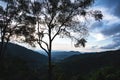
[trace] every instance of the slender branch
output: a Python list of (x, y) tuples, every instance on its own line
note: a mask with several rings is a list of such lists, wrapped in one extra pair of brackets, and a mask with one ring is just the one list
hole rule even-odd
[(65, 20), (66, 21), (62, 21), (64, 22), (60, 25), (58, 30), (51, 40), (53, 41), (56, 36), (60, 33), (62, 26), (64, 26), (64, 25), (67, 21), (68, 19), (69, 21), (69, 18), (73, 17), (71, 16), (73, 12), (72, 10), (71, 12)]
[(50, 7), (47, 1), (48, 0), (45, 0), (47, 5), (47, 9), (50, 13)]
[(53, 16), (52, 14), (52, 17), (49, 23), (48, 25), (47, 23), (48, 28), (51, 29), (50, 24), (51, 26), (51, 24), (54, 19), (55, 15)]
[[(42, 40), (41, 41), (41, 36), (38, 34), (38, 37), (37, 43), (38, 43), (41, 49), (43, 49), (48, 55), (48, 50), (47, 52), (48, 48), (48, 43)], [(35, 14), (37, 18), (38, 26), (37, 24), (38, 28), (37, 31), (38, 29), (38, 33), (39, 33), (40, 32), (39, 28), (40, 30), (39, 19), (37, 14)], [(47, 49), (43, 47), (42, 43), (44, 43), (46, 45)], [(48, 16), (42, 12), (40, 13), (42, 14), (46, 17)], [(34, 9), (35, 8), (32, 3), (31, 1), (31, 4)], [(48, 35), (49, 34), (45, 33), (46, 34)], [(46, 24), (47, 24), (47, 23), (46, 22)]]
[(37, 41), (37, 42), (42, 49), (48, 54), (50, 53), (43, 47), (39, 41)]
[[(48, 50), (48, 43), (42, 40), (39, 40), (38, 42), (42, 44), (43, 43), (46, 45), (46, 46)], [(42, 43), (41, 43), (41, 42), (42, 42)]]
[(14, 27), (8, 31), (9, 33), (8, 37), (7, 38), (7, 42), (8, 44), (10, 37), (14, 34), (12, 33), (13, 31), (17, 26), (18, 24), (19, 26), (19, 23), (16, 23)]
[(53, 36), (51, 40), (53, 41), (56, 36), (60, 33), (61, 29), (61, 27), (65, 24), (63, 23), (59, 28), (56, 34)]
[[(48, 51), (47, 50), (48, 49), (48, 44), (45, 41), (41, 40), (41, 38), (40, 35), (38, 34), (38, 40), (37, 42), (41, 48), (48, 54)], [(38, 33), (41, 31), (39, 29), (40, 29), (39, 20), (38, 20), (38, 16), (37, 16), (37, 21), (38, 21)], [(42, 45), (42, 43), (44, 43), (47, 46), (47, 49), (44, 48)], [(41, 43), (41, 42), (43, 42)]]

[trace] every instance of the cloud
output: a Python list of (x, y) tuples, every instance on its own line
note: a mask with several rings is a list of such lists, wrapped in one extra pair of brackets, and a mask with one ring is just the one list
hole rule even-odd
[(100, 48), (101, 49), (116, 49), (117, 47), (117, 50), (120, 46), (120, 44), (115, 42), (114, 42), (110, 44)]
[[(119, 17), (120, 19), (120, 4), (117, 4), (115, 8), (113, 10), (113, 14)], [(119, 3), (120, 3), (120, 2), (119, 1)]]
[(110, 44), (100, 48), (103, 49), (119, 49), (120, 47), (120, 33), (114, 36), (113, 37), (113, 42)]
[(115, 15), (115, 16), (120, 17), (120, 0), (97, 0), (96, 5), (102, 6), (108, 8), (109, 8), (109, 12), (110, 12)]
[(113, 36), (119, 33), (120, 33), (120, 24), (114, 24), (110, 26), (108, 26), (101, 31), (102, 34), (106, 36)]
[(118, 33), (120, 32), (120, 22), (119, 24), (120, 20), (120, 19), (112, 14), (108, 13), (107, 12), (107, 8), (106, 11), (103, 12), (104, 16), (102, 21), (98, 22), (95, 22), (91, 24), (90, 30), (91, 36), (95, 38), (96, 40), (101, 41), (99, 40), (104, 40), (111, 37), (112, 36), (113, 36)]
[(112, 43), (109, 44), (105, 46), (101, 47), (101, 49), (118, 49), (120, 46), (120, 23), (114, 23), (114, 19), (113, 22), (110, 23), (110, 21), (108, 25), (102, 25), (105, 26), (101, 31), (101, 34), (110, 39), (112, 39)]
[(96, 33), (91, 33), (91, 36), (95, 38), (97, 42), (98, 41), (105, 40), (105, 37), (100, 33), (98, 33), (94, 34)]
[[(99, 10), (100, 9), (102, 11), (103, 15), (104, 16), (102, 21), (100, 22), (96, 22), (92, 24), (91, 30), (93, 30), (93, 33), (97, 36), (93, 36), (99, 41), (104, 40), (102, 41), (107, 40), (112, 40), (112, 42), (105, 45), (105, 46), (100, 47), (100, 49), (116, 49), (120, 48), (120, 0), (96, 0), (95, 8)], [(104, 45), (104, 43), (100, 43), (102, 44)]]
[(101, 27), (105, 24), (101, 21), (100, 22), (96, 22), (91, 25), (91, 29), (94, 30), (92, 29), (97, 29), (100, 28), (98, 29), (103, 28)]
[(115, 6), (115, 5), (120, 3), (120, 0), (96, 0), (96, 5), (98, 5), (106, 7), (111, 7)]

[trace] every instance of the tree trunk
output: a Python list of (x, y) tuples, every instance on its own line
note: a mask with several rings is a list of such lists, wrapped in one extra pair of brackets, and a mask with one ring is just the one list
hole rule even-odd
[(9, 40), (6, 41), (8, 42), (4, 42), (4, 38), (3, 37), (0, 43), (0, 61), (2, 61), (4, 59), (7, 48), (7, 46), (9, 42)]
[(49, 51), (48, 56), (48, 68), (49, 66), (48, 71), (49, 76), (48, 77), (49, 79), (47, 80), (52, 80), (53, 79), (52, 70), (52, 60), (51, 56), (52, 50), (52, 46), (51, 33), (51, 29), (50, 31), (49, 34), (50, 32), (49, 39), (49, 46), (48, 53)]
[(52, 80), (52, 63), (51, 54), (51, 50), (49, 51), (48, 60), (48, 77), (49, 79), (47, 80)]
[(2, 60), (3, 56), (4, 43), (4, 37), (2, 36), (0, 44), (0, 60)]
[[(48, 78), (50, 78), (47, 80), (53, 80), (52, 69), (52, 60), (51, 56), (52, 50), (52, 44), (51, 33), (51, 29), (50, 25), (48, 26), (49, 30), (49, 42), (48, 55), (48, 68), (49, 66), (48, 71), (48, 76), (49, 74)], [(52, 20), (51, 19), (51, 21), (52, 21)], [(50, 23), (51, 25), (51, 22)]]

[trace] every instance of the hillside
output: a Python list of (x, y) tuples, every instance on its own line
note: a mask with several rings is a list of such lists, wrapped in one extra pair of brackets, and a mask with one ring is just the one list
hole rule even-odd
[(74, 55), (61, 61), (59, 64), (60, 67), (61, 65), (61, 69), (67, 77), (76, 75), (80, 74), (78, 75), (84, 75), (93, 72), (97, 70), (105, 67), (109, 67), (111, 66), (115, 68), (119, 68), (120, 66), (120, 50), (118, 50), (116, 51), (101, 52), (99, 53), (90, 53), (82, 54)]
[(82, 54), (80, 52), (76, 51), (54, 51), (53, 50), (52, 55), (53, 60), (58, 61), (60, 61), (64, 59), (77, 54)]
[(5, 52), (5, 57), (16, 58), (23, 60), (28, 64), (26, 65), (29, 65), (31, 67), (40, 68), (40, 66), (45, 65), (47, 62), (47, 57), (46, 56), (39, 53), (26, 48), (18, 45), (17, 44), (9, 43), (6, 50), (5, 49), (6, 54)]
[[(78, 51), (52, 51), (52, 60), (56, 62), (58, 62), (64, 59), (77, 54), (82, 54)], [(42, 54), (47, 56), (47, 55), (44, 51), (38, 50), (35, 51), (41, 53), (42, 53)]]
[(43, 77), (41, 76), (44, 76), (44, 72), (46, 72), (44, 66), (46, 66), (47, 62), (47, 58), (46, 56), (41, 54), (37, 52), (35, 52), (24, 47), (20, 46), (16, 44), (9, 43), (6, 50), (5, 51), (4, 59), (1, 61), (0, 62), (0, 80), (39, 80)]

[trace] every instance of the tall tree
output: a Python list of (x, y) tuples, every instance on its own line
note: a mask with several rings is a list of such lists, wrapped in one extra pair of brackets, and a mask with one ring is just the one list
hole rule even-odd
[(10, 40), (11, 35), (12, 37), (12, 32), (16, 25), (14, 24), (13, 23), (15, 16), (17, 16), (16, 7), (14, 6), (15, 4), (14, 5), (13, 0), (1, 0), (4, 2), (4, 6), (0, 6), (0, 42), (1, 40), (0, 47), (0, 59), (3, 57), (5, 49), (7, 45)]
[[(26, 0), (27, 1), (19, 0), (0, 0), (3, 2), (4, 6), (0, 6), (0, 59), (2, 59), (4, 55), (5, 51), (5, 50), (7, 47), (8, 42), (11, 40), (17, 39), (19, 40), (20, 33), (18, 31), (19, 28), (20, 32), (24, 34), (25, 30), (24, 31), (25, 27), (26, 29), (25, 24), (23, 26), (23, 18), (27, 17), (23, 14), (25, 13), (29, 13), (28, 12), (27, 8), (28, 9), (27, 5), (28, 1)], [(25, 18), (24, 20), (26, 20)], [(21, 28), (22, 26), (22, 30)]]
[[(55, 38), (59, 35), (61, 36), (59, 37), (66, 37), (72, 39), (74, 42), (75, 40), (75, 47), (77, 47), (81, 46), (85, 47), (86, 40), (84, 39), (87, 37), (88, 33), (87, 24), (88, 26), (87, 20), (88, 16), (89, 18), (90, 16), (95, 18), (95, 20), (101, 20), (102, 18), (102, 16), (101, 11), (96, 11), (98, 10), (93, 11), (89, 11), (88, 8), (89, 8), (92, 3), (93, 5), (94, 0), (17, 0), (22, 3), (24, 3), (20, 6), (20, 9), (22, 9), (21, 13), (20, 22), (24, 25), (20, 26), (22, 25), (17, 26), (20, 28), (16, 29), (16, 33), (20, 35), (19, 39), (31, 44), (33, 46), (35, 46), (37, 44), (39, 45), (41, 49), (42, 49), (47, 53), (48, 57), (48, 61), (49, 71), (48, 69), (49, 76), (49, 80), (52, 80), (52, 64), (51, 60), (52, 48), (52, 44)], [(27, 9), (25, 8), (26, 6), (27, 8)]]

